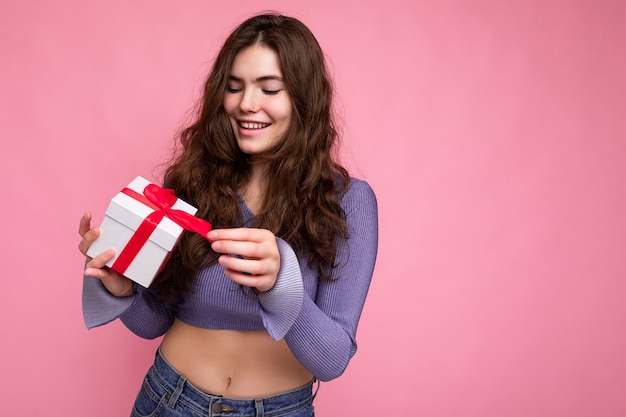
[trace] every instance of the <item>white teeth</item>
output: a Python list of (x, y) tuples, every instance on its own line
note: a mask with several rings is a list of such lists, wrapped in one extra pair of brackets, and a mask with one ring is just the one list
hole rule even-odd
[(269, 123), (263, 123), (243, 122), (239, 122), (239, 125), (244, 128), (247, 129), (261, 129), (266, 127), (269, 126)]

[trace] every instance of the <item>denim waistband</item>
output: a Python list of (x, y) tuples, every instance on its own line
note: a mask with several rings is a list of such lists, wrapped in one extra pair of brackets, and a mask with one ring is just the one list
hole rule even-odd
[(157, 350), (154, 364), (150, 371), (163, 388), (170, 393), (170, 405), (178, 401), (183, 401), (187, 406), (195, 409), (201, 413), (207, 413), (211, 416), (254, 415), (271, 414), (287, 410), (313, 401), (315, 395), (312, 394), (312, 389), (315, 379), (305, 386), (295, 390), (268, 397), (249, 399), (233, 399), (217, 395), (208, 394), (200, 390), (191, 384), (168, 363), (159, 350)]

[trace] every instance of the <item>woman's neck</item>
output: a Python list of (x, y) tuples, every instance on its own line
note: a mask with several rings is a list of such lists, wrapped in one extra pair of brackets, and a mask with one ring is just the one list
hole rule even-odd
[(239, 192), (241, 197), (253, 213), (259, 213), (262, 207), (264, 198), (264, 191), (266, 187), (266, 179), (265, 170), (259, 166), (253, 166), (252, 169), (251, 175), (247, 183), (240, 188)]

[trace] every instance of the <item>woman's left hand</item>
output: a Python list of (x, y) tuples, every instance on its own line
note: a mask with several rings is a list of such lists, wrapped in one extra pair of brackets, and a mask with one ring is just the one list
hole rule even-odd
[(280, 267), (280, 255), (274, 234), (270, 231), (265, 229), (245, 228), (235, 228), (231, 229), (216, 229), (209, 232), (208, 237), (213, 242), (211, 246), (214, 251), (223, 255), (219, 257), (219, 263), (226, 268), (225, 272), (226, 276), (236, 283), (253, 288), (260, 292), (268, 291), (274, 286)]

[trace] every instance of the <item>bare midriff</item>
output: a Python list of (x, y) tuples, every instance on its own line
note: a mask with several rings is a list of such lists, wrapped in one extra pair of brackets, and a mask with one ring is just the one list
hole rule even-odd
[(172, 326), (165, 335), (160, 347), (163, 356), (175, 370), (188, 379), (190, 383), (203, 392), (233, 398), (246, 399), (270, 396), (296, 389), (305, 385), (313, 379), (312, 374), (306, 370), (295, 357), (284, 340), (274, 341), (266, 331), (211, 330), (197, 327), (175, 320)]

